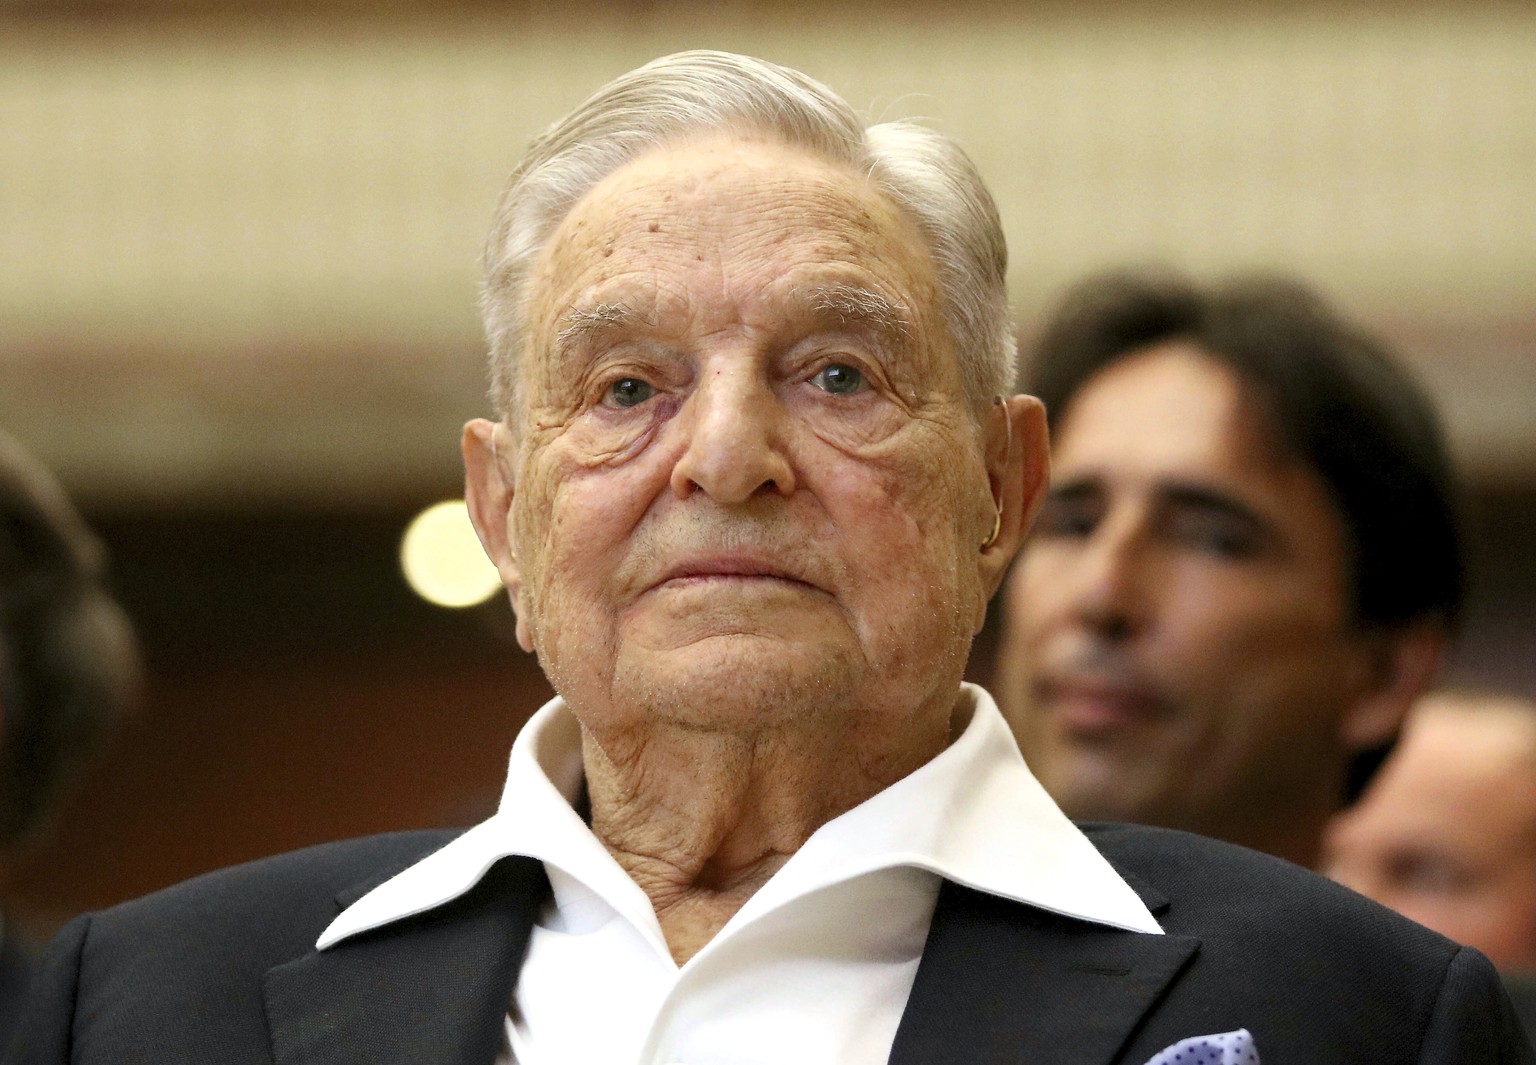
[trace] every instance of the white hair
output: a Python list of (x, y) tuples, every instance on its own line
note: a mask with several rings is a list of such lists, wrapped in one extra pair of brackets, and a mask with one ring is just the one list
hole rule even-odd
[(955, 347), (966, 396), (976, 413), (1012, 385), (1016, 347), (1006, 300), (1006, 246), (993, 200), (970, 159), (949, 137), (908, 121), (868, 125), (832, 90), (797, 71), (754, 58), (716, 51), (689, 51), (659, 58), (612, 81), (536, 139), (512, 175), (498, 205), (484, 255), (481, 306), (489, 345), (493, 403), (504, 418), (516, 413), (518, 357), (525, 340), (525, 312), (531, 270), (550, 235), (579, 200), (612, 172), (654, 149), (692, 137), (711, 134), (760, 134), (864, 174), (912, 220), (927, 243), (943, 295), (942, 312)]

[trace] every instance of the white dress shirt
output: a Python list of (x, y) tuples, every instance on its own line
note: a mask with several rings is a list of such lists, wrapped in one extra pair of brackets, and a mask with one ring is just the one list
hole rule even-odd
[(571, 806), (583, 783), (579, 725), (558, 697), (533, 716), (514, 742), (507, 781), (497, 814), (349, 906), (322, 934), (316, 946), (322, 950), (353, 934), (436, 907), (468, 891), (499, 857), (516, 854), (542, 859), (554, 892), (531, 936), (510, 1007), (502, 1062), (520, 1065), (669, 1065), (783, 1065), (857, 1065), (887, 1061), (919, 960), (942, 879), (1078, 918), (1148, 934), (1162, 931), (1141, 900), (1052, 802), (1027, 768), (1002, 717), (987, 692), (967, 684), (957, 714), (958, 737), (930, 763), (818, 829), (699, 952), (680, 967), (674, 962), (648, 897), (626, 874)]

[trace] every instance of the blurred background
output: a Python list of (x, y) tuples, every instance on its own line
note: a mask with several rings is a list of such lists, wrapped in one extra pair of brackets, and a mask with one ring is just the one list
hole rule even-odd
[(1301, 273), (1396, 346), (1439, 399), (1469, 485), (1473, 580), (1468, 623), (1449, 680), (1536, 692), (1536, 3), (1342, 1), (1289, 3), (952, 0), (554, 3), (166, 0), (0, 0), (0, 423), (58, 474), (110, 549), (116, 588), (146, 644), (149, 696), (61, 812), (54, 833), (4, 885), (7, 914), (38, 935), (75, 911), (117, 901), (219, 865), (322, 840), (391, 828), (472, 823), (493, 808), (513, 733), (549, 693), (535, 663), (515, 647), (504, 597), (458, 610), (431, 605), (407, 585), (398, 557), (406, 524), (427, 505), (459, 494), (458, 427), (486, 410), (476, 295), (476, 258), (500, 184), (530, 138), (608, 78), (662, 53), (695, 46), (747, 51), (806, 70), (876, 117), (923, 116), (961, 139), (993, 186), (1009, 233), (1021, 337), (1070, 280), (1106, 265), (1166, 260), (1201, 275), (1268, 267)]

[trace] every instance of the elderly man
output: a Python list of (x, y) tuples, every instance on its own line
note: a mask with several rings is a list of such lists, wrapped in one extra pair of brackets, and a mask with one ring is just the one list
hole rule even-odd
[(61, 933), (22, 1062), (807, 1062), (1163, 1062), (1198, 1052), (1215, 1061), (1344, 1061), (1531, 1060), (1485, 960), (1314, 876), (1219, 844), (1141, 829), (1076, 830), (1036, 787), (988, 696), (960, 682), (971, 638), (1035, 507), (1044, 479), (1044, 421), (1036, 400), (994, 398), (1009, 376), (1003, 242), (991, 200), (964, 155), (944, 138), (902, 123), (865, 127), (837, 96), (797, 73), (744, 57), (695, 52), (660, 60), (610, 84), (536, 143), (510, 183), (490, 245), (485, 300), (501, 419), (471, 422), (463, 438), (472, 515), (511, 592), (519, 634), (561, 693), (518, 736), (499, 814), (455, 839), (431, 833), (339, 844), (215, 875), (77, 922)]
[(1336, 880), (1441, 933), (1483, 951), (1502, 972), (1536, 974), (1536, 704), (1509, 696), (1440, 692), (1420, 702), (1411, 715), (1401, 742), (1359, 804), (1335, 821), (1327, 836), (1325, 871)]
[(1207, 289), (1158, 273), (1123, 273), (1091, 279), (1074, 291), (1043, 335), (1029, 374), (1052, 416), (1052, 488), (1012, 577), (998, 666), (1000, 698), (1033, 772), (1069, 816), (1169, 826), (1223, 839), (1313, 866), (1326, 824), (1377, 766), (1411, 704), (1431, 681), (1459, 605), (1461, 565), (1449, 465), (1429, 402), (1387, 356), (1305, 289), (1280, 279), (1252, 279)]

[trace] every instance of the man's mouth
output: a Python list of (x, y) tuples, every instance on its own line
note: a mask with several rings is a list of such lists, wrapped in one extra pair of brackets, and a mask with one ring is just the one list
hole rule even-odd
[(653, 585), (653, 589), (701, 586), (713, 582), (733, 582), (744, 585), (756, 582), (798, 585), (812, 590), (818, 587), (791, 568), (769, 559), (742, 555), (721, 555), (681, 561), (667, 568)]
[(1051, 675), (1036, 684), (1037, 705), (1059, 723), (1068, 733), (1081, 738), (1109, 738), (1160, 716), (1164, 713), (1163, 703), (1154, 689), (1142, 683), (1129, 680), (1068, 673)]

